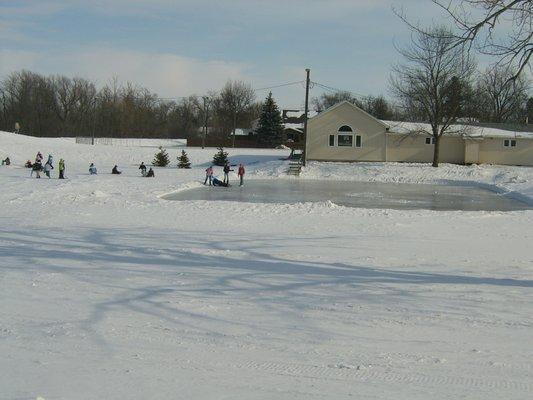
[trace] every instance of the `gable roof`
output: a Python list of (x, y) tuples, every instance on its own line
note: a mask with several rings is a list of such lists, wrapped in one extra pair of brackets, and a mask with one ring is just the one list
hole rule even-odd
[(330, 107), (324, 111), (309, 119), (318, 119), (325, 115), (346, 104), (352, 107), (352, 108), (365, 115), (383, 127), (388, 130), (389, 129), (389, 125), (382, 121), (369, 114), (369, 113), (358, 107), (352, 103), (346, 100), (343, 101), (338, 103)]

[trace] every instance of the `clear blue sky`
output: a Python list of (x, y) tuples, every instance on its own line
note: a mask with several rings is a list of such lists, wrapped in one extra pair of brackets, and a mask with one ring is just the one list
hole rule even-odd
[[(243, 79), (257, 88), (304, 79), (304, 68), (311, 67), (313, 80), (331, 86), (366, 94), (387, 94), (389, 68), (398, 58), (394, 43), (401, 45), (409, 41), (409, 30), (392, 12), (392, 6), (404, 8), (414, 21), (420, 20), (426, 24), (437, 21), (442, 14), (429, 0), (119, 0), (0, 0), (0, 77), (22, 68), (47, 74), (57, 73), (94, 79), (101, 85), (116, 76), (122, 82), (130, 81), (146, 87), (164, 97), (182, 96), (220, 89), (227, 79)], [(303, 86), (272, 90), (282, 107), (300, 107), (303, 102)], [(312, 95), (320, 95), (320, 89), (314, 88)], [(258, 92), (260, 98), (268, 93)]]

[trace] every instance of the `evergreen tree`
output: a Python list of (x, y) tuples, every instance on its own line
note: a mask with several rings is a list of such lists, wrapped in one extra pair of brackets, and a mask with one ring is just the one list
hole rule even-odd
[(213, 163), (218, 166), (224, 166), (228, 161), (228, 153), (224, 151), (225, 150), (221, 147), (218, 148), (219, 151), (215, 154), (213, 159)]
[(256, 132), (260, 143), (267, 145), (270, 147), (275, 147), (283, 143), (283, 128), (281, 115), (277, 105), (270, 92), (268, 96), (263, 104), (258, 126)]
[(160, 145), (159, 150), (159, 152), (155, 154), (155, 156), (153, 162), (152, 162), (154, 166), (165, 167), (170, 163), (170, 160), (168, 155), (166, 151)]
[(191, 168), (191, 164), (188, 158), (188, 156), (184, 149), (182, 152), (180, 156), (178, 156), (178, 168), (185, 169), (189, 169)]

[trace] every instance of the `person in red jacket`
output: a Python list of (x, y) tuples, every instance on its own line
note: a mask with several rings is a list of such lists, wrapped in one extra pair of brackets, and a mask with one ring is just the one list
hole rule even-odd
[(240, 177), (240, 182), (239, 186), (243, 186), (243, 180), (245, 172), (245, 169), (243, 164), (239, 164), (238, 173), (239, 179)]

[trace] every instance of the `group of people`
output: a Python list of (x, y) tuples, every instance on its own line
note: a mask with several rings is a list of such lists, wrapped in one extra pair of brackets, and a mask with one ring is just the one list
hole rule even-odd
[[(229, 173), (234, 170), (232, 169), (230, 164), (227, 161), (223, 168), (223, 172), (224, 174), (223, 181), (221, 181), (216, 177), (214, 175), (214, 171), (213, 166), (209, 166), (206, 170), (206, 176), (204, 182), (206, 186), (209, 181), (209, 186), (221, 186), (226, 187), (230, 186), (229, 177)], [(244, 186), (244, 181), (245, 169), (243, 163), (239, 164), (237, 174), (239, 178), (239, 186)]]
[(138, 168), (141, 170), (141, 175), (144, 177), (155, 177), (155, 175), (153, 169), (150, 167), (148, 171), (146, 166), (143, 161)]
[[(43, 164), (43, 155), (39, 151), (33, 164), (29, 159), (26, 163), (26, 167), (31, 168), (30, 178), (35, 172), (36, 178), (41, 178), (41, 171), (49, 178), (51, 178), (51, 172), (54, 168), (53, 162), (54, 160), (52, 155), (48, 155), (47, 161)], [(221, 186), (226, 187), (230, 186), (230, 182), (229, 175), (231, 171), (235, 171), (231, 167), (236, 165), (230, 165), (228, 161), (223, 167), (223, 179), (222, 181), (215, 176), (213, 166), (209, 166), (206, 170), (204, 185), (215, 186)], [(155, 177), (155, 173), (151, 167), (147, 170), (145, 163), (141, 162), (139, 169), (143, 177)], [(239, 186), (244, 186), (244, 181), (245, 169), (242, 163), (238, 165), (237, 174), (239, 178)], [(59, 179), (65, 179), (65, 161), (61, 158), (58, 163)], [(89, 175), (97, 175), (98, 171), (94, 163), (91, 163), (89, 167)], [(118, 175), (123, 171), (119, 171), (117, 164), (112, 169), (111, 174)], [(6, 160), (2, 160), (2, 164), (10, 165), (9, 156)]]
[[(150, 167), (147, 173), (147, 168), (143, 161), (138, 168), (141, 170), (141, 175), (144, 177), (155, 177), (154, 170)], [(97, 169), (93, 162), (91, 163), (89, 167), (89, 171), (90, 175), (97, 175)], [(116, 164), (112, 169), (111, 174), (114, 175), (118, 175), (122, 174), (122, 171), (118, 170), (118, 166)]]
[[(43, 166), (43, 160), (44, 158), (40, 151), (38, 152), (35, 159), (35, 162), (33, 163), (29, 160), (25, 163), (26, 167), (31, 168), (30, 176), (31, 178), (35, 172), (36, 178), (41, 178), (41, 172), (43, 172), (50, 180), (51, 176), (51, 172), (54, 168), (53, 163), (54, 160), (52, 155), (49, 154), (46, 162)], [(65, 179), (65, 161), (61, 158), (58, 163), (59, 179)]]

